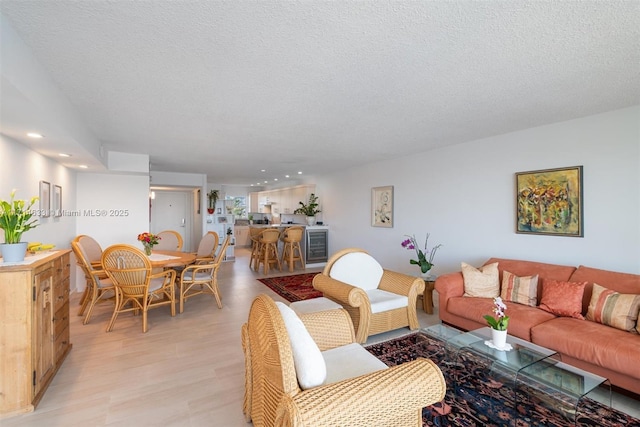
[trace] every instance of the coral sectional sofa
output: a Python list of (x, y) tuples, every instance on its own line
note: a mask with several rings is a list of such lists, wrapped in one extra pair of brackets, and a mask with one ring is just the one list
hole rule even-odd
[[(640, 394), (640, 338), (637, 321), (638, 313), (636, 309), (638, 301), (633, 295), (640, 295), (640, 275), (601, 270), (584, 266), (574, 267), (518, 260), (492, 258), (486, 262), (485, 267), (497, 263), (500, 287), (508, 286), (503, 282), (505, 270), (523, 283), (530, 283), (525, 279), (537, 275), (537, 290), (532, 290), (536, 297), (531, 305), (506, 301), (507, 309), (506, 313), (510, 318), (508, 330), (510, 334), (561, 353), (562, 361), (607, 378), (616, 386)], [(465, 330), (473, 330), (487, 325), (482, 315), (492, 314), (493, 298), (465, 296), (465, 280), (462, 271), (439, 276), (434, 286), (439, 295), (439, 316), (442, 321)], [(567, 314), (560, 315), (540, 308), (540, 302), (546, 302), (553, 306), (551, 289), (559, 283), (567, 285), (584, 284), (581, 312), (572, 317)], [(623, 308), (631, 313), (629, 317), (622, 316), (623, 320), (633, 324), (629, 330), (608, 326), (611, 305), (616, 304), (617, 315), (621, 304), (619, 301), (632, 302)], [(558, 305), (564, 304), (564, 296), (560, 297), (556, 294)], [(597, 298), (591, 301), (595, 289)], [(621, 299), (613, 291), (624, 295)], [(615, 297), (604, 300), (607, 295)], [(543, 296), (546, 283), (548, 288)], [(632, 320), (634, 310), (636, 320)]]

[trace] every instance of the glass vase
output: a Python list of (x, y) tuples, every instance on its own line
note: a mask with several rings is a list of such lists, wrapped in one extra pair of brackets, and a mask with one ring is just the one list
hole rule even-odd
[(144, 251), (147, 256), (150, 256), (152, 254), (153, 246), (148, 244), (143, 244), (144, 248)]

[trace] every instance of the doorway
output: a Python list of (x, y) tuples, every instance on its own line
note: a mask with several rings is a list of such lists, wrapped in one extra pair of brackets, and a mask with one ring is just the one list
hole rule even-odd
[(151, 201), (151, 209), (150, 230), (153, 234), (165, 230), (173, 230), (179, 233), (184, 241), (182, 250), (188, 252), (192, 251), (192, 220), (193, 216), (192, 207), (192, 192), (176, 191), (154, 190), (156, 198)]

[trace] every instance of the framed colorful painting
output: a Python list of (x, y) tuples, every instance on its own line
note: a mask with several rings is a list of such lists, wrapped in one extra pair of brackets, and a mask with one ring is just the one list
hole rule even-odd
[(372, 188), (371, 201), (372, 199), (371, 225), (377, 227), (382, 227), (393, 228), (393, 186), (386, 186), (384, 187), (376, 187)]
[(517, 226), (515, 233), (552, 235), (576, 237), (583, 237), (583, 187), (582, 183), (583, 167), (579, 166), (516, 173)]

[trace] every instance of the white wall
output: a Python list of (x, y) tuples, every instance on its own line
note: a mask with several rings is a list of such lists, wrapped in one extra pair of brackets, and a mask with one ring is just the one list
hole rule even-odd
[[(322, 194), (323, 218), (330, 226), (330, 254), (341, 248), (354, 246), (365, 248), (387, 268), (414, 274), (417, 269), (408, 262), (416, 254), (402, 248), (400, 244), (405, 234), (414, 234), (422, 242), (427, 231), (431, 233), (430, 244), (444, 243), (436, 258), (434, 273), (439, 274), (459, 270), (461, 260), (478, 266), (492, 256), (571, 265), (581, 264), (597, 268), (636, 273), (640, 272), (640, 105), (603, 114), (492, 137), (418, 154), (409, 153), (405, 158), (369, 165), (319, 179), (317, 183), (318, 193)], [(584, 238), (515, 234), (515, 172), (577, 165), (584, 165)], [(379, 228), (370, 226), (371, 187), (394, 185), (394, 228)]]
[[(57, 248), (69, 249), (71, 241), (75, 235), (75, 218), (67, 214), (67, 211), (75, 210), (76, 178), (76, 173), (68, 169), (51, 159), (41, 155), (31, 150), (24, 145), (10, 138), (0, 134), (0, 199), (9, 200), (10, 192), (16, 188), (16, 199), (30, 200), (34, 196), (39, 196), (39, 184), (41, 180), (49, 182), (53, 192), (53, 185), (60, 185), (62, 189), (62, 205), (65, 215), (58, 217), (42, 217), (38, 219), (39, 225), (35, 228), (23, 234), (23, 241), (50, 243), (55, 244)], [(4, 242), (4, 233), (0, 229), (0, 242)], [(34, 207), (39, 209), (39, 202)]]

